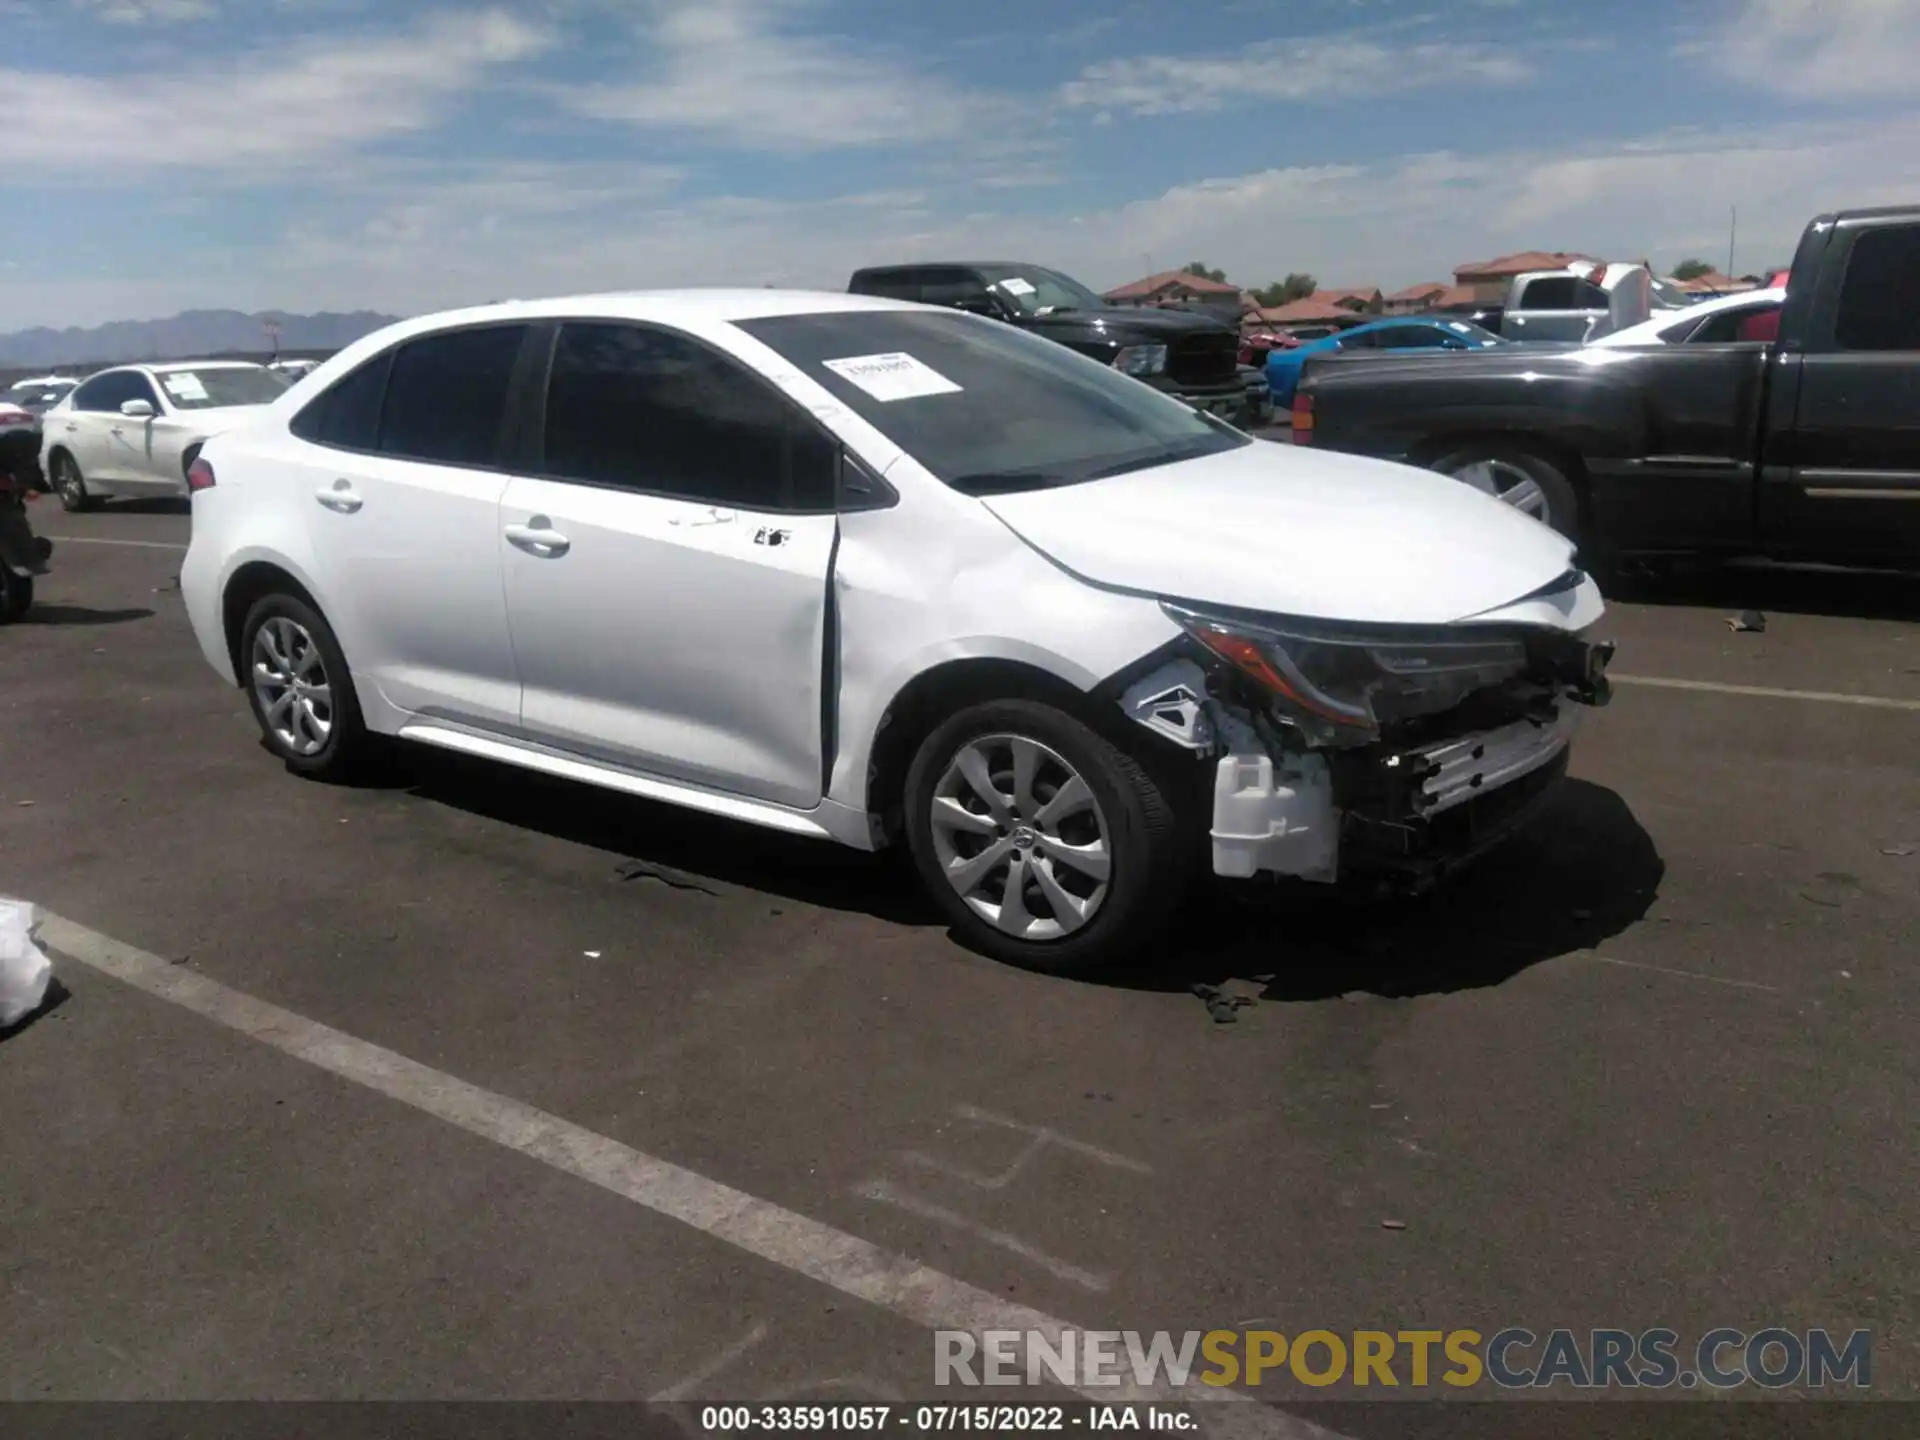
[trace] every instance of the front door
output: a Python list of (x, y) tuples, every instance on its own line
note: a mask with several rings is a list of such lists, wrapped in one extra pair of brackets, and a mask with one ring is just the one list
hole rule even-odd
[[(1823, 283), (1815, 311), (1833, 320), (1805, 338), (1804, 353), (1784, 363), (1798, 368), (1797, 403), (1777, 420), (1791, 424), (1766, 457), (1773, 494), (1778, 493), (1781, 468), (1786, 468), (1786, 512), (1769, 515), (1769, 529), (1780, 548), (1808, 558), (1842, 561), (1920, 563), (1920, 224), (1844, 225), (1828, 244), (1849, 247), (1841, 258), (1837, 295)], [(1776, 383), (1776, 391), (1790, 393), (1792, 387)]]
[(160, 427), (163, 445), (168, 428), (176, 424), (145, 374), (132, 373), (130, 389), (121, 399), (146, 401), (154, 413), (146, 418), (115, 413), (107, 417), (107, 448), (111, 463), (102, 476), (112, 479), (118, 492), (129, 495), (169, 495), (184, 492), (184, 476), (176, 461), (170, 474), (162, 474), (155, 466), (153, 456), (155, 427)]
[(521, 723), (527, 738), (588, 757), (760, 800), (806, 809), (819, 802), (823, 787), (829, 579), (838, 530), (832, 506), (836, 446), (795, 403), (737, 360), (679, 331), (619, 323), (564, 324), (553, 349), (542, 436), (528, 474), (513, 478), (502, 499), (500, 543), (514, 652), (522, 685)]
[(518, 728), (519, 690), (501, 585), (499, 500), (508, 480), (497, 464), (511, 379), (528, 326), (495, 324), (424, 335), (366, 363), (315, 401), (292, 424), (289, 501), (304, 515), (330, 617), (354, 673), (390, 704), (416, 718), (445, 720), (508, 735)]

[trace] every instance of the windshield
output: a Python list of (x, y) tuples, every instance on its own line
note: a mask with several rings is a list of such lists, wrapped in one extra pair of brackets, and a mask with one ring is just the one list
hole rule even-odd
[(1106, 301), (1078, 282), (1056, 272), (1033, 266), (983, 266), (979, 272), (992, 289), (1027, 314), (1050, 313), (1065, 310), (1089, 310), (1106, 308)]
[(1443, 327), (1470, 344), (1481, 348), (1508, 343), (1506, 338), (1471, 322), (1448, 320)]
[(1107, 366), (1003, 323), (963, 314), (902, 311), (848, 311), (739, 321), (737, 327), (782, 355), (952, 488), (977, 496), (1075, 484), (1255, 444), (1254, 440)]
[(165, 391), (168, 403), (177, 410), (199, 410), (232, 406), (264, 405), (278, 399), (288, 388), (285, 379), (262, 367), (161, 371), (155, 377)]

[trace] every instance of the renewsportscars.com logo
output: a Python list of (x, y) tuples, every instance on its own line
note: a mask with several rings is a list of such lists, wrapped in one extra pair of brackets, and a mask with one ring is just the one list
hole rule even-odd
[(1873, 1342), (1869, 1331), (1854, 1330), (1841, 1342), (1827, 1330), (1713, 1328), (1687, 1347), (1671, 1328), (1532, 1331), (1510, 1326), (1487, 1337), (1474, 1329), (1335, 1332), (1318, 1328), (1290, 1336), (1271, 1330), (1188, 1332), (1082, 1331), (935, 1331), (936, 1386), (1003, 1386), (1059, 1384), (1078, 1389), (1130, 1386), (1144, 1389), (1293, 1383), (1320, 1389), (1345, 1384), (1377, 1394), (1383, 1389), (1492, 1386), (1508, 1389), (1689, 1389), (1871, 1387)]

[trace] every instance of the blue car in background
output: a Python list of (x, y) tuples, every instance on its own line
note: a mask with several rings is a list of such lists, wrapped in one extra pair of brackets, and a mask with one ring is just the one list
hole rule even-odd
[(1366, 323), (1287, 350), (1273, 350), (1267, 358), (1266, 369), (1273, 404), (1278, 408), (1290, 407), (1304, 365), (1310, 356), (1336, 351), (1342, 352), (1382, 350), (1475, 350), (1513, 343), (1471, 322), (1447, 315), (1397, 317)]

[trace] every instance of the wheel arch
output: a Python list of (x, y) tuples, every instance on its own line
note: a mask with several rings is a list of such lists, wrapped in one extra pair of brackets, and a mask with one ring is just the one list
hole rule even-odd
[(242, 562), (227, 579), (221, 591), (221, 616), (222, 632), (236, 685), (245, 686), (245, 673), (240, 652), (243, 628), (248, 614), (261, 599), (273, 593), (286, 593), (299, 599), (324, 617), (327, 613), (310, 588), (288, 568), (273, 560), (254, 558)]

